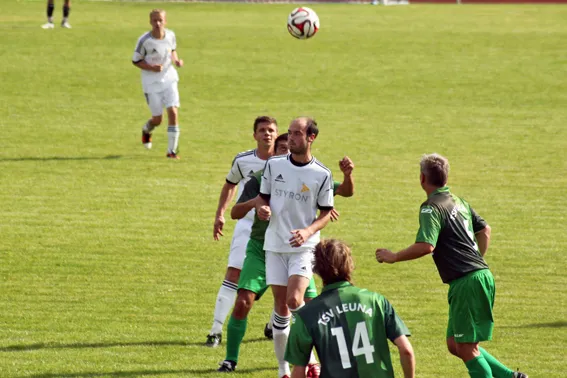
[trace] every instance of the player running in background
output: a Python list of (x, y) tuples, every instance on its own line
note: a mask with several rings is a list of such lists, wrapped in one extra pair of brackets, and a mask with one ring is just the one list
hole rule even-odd
[[(263, 249), (265, 231), (268, 226), (269, 222), (260, 220), (256, 215), (254, 221), (250, 238), (246, 251), (246, 256), (238, 284), (238, 294), (233, 311), (228, 323), (227, 332), (226, 357), (217, 371), (224, 372), (231, 372), (235, 371), (239, 355), (241, 343), (247, 329), (247, 317), (253, 305), (255, 300), (259, 300), (267, 288), (266, 279), (265, 253)], [(255, 206), (257, 197), (260, 192), (262, 171), (258, 171), (251, 180), (247, 182), (237, 204), (231, 210), (232, 219), (238, 219), (244, 216)], [(334, 182), (334, 194), (349, 197), (354, 194), (354, 181), (352, 175), (354, 165), (349, 158), (345, 157), (339, 162), (339, 166), (344, 175), (344, 183)], [(282, 134), (276, 139), (275, 146), (276, 155), (288, 155), (288, 134)], [(312, 278), (305, 294), (305, 301), (307, 302), (316, 296), (317, 292), (314, 281)], [(318, 366), (309, 367), (310, 368), (319, 370)], [(339, 216), (335, 213), (335, 219)], [(314, 365), (317, 361), (311, 361)]]
[[(42, 29), (54, 29), (53, 14), (55, 6), (54, 0), (47, 0), (47, 23), (42, 25)], [(71, 25), (69, 24), (68, 19), (70, 11), (70, 4), (71, 6), (70, 0), (64, 0), (63, 11), (63, 17), (61, 23), (61, 27), (70, 29)]]
[(394, 378), (394, 373), (387, 339), (397, 346), (405, 378), (415, 378), (415, 359), (412, 347), (408, 339), (409, 331), (386, 298), (379, 294), (353, 286), (351, 282), (354, 265), (349, 247), (341, 241), (330, 239), (321, 241), (314, 249), (314, 272), (322, 278), (324, 287), (320, 295), (293, 314), (293, 319), (285, 356), (286, 360), (294, 365), (291, 378), (306, 378), (305, 368), (310, 358), (312, 347), (316, 349), (321, 362), (322, 376), (329, 378), (363, 377), (368, 378)]
[(333, 207), (333, 183), (331, 171), (311, 155), (311, 146), (319, 132), (317, 124), (312, 118), (300, 117), (291, 122), (288, 132), (290, 155), (270, 158), (264, 169), (259, 196), (256, 205), (257, 214), (260, 220), (269, 220), (263, 248), (266, 252), (266, 283), (271, 286), (274, 297), (273, 337), (275, 354), (279, 365), (278, 371), (279, 377), (290, 376), (289, 364), (283, 359), (289, 331), (290, 311), (298, 311), (304, 304), (304, 295), (312, 276), (312, 250), (319, 241), (319, 232), (330, 220)]
[[(239, 154), (234, 158), (231, 169), (226, 177), (226, 181), (221, 191), (215, 218), (213, 233), (214, 240), (219, 240), (223, 235), (222, 231), (225, 223), (224, 214), (238, 189), (237, 198), (240, 198), (245, 183), (258, 171), (262, 170), (266, 164), (266, 160), (274, 155), (274, 145), (277, 134), (277, 122), (273, 117), (262, 116), (255, 119), (253, 129), (253, 136), (257, 143), (257, 148)], [(216, 347), (221, 343), (223, 325), (235, 301), (238, 283), (246, 252), (246, 246), (248, 242), (254, 217), (254, 209), (236, 223), (231, 244), (226, 274), (217, 296), (212, 327), (207, 337), (206, 346)]]
[(149, 150), (152, 146), (152, 133), (155, 127), (159, 126), (162, 121), (163, 108), (166, 107), (168, 118), (168, 145), (166, 157), (174, 159), (178, 159), (177, 151), (180, 131), (178, 124), (178, 109), (180, 105), (178, 87), (179, 76), (174, 66), (183, 67), (183, 60), (179, 59), (176, 49), (176, 38), (174, 32), (165, 28), (167, 23), (165, 10), (155, 9), (150, 12), (150, 22), (152, 30), (144, 34), (138, 39), (132, 61), (134, 65), (141, 69), (142, 84), (144, 93), (152, 116), (142, 128), (142, 143)]
[(495, 288), (494, 279), (483, 257), (488, 249), (492, 229), (471, 207), (467, 202), (451, 193), (447, 184), (449, 169), (449, 161), (436, 153), (422, 156), (420, 164), (420, 183), (427, 196), (427, 200), (420, 207), (419, 222), (420, 226), (414, 244), (396, 253), (386, 249), (376, 249), (376, 258), (379, 262), (391, 263), (412, 260), (431, 254), (436, 265), (443, 283), (449, 284), (448, 298), (449, 312), (446, 340), (450, 353), (460, 358), (465, 364), (471, 378), (528, 378), (526, 374), (512, 371), (479, 346), (479, 342), (491, 340), (494, 324), (492, 311), (495, 297)]

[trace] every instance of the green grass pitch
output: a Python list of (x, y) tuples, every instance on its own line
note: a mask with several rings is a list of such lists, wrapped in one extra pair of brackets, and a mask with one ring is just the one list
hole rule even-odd
[[(297, 115), (314, 115), (322, 129), (313, 151), (341, 179), (337, 161), (346, 153), (354, 160), (357, 191), (353, 199), (336, 199), (342, 220), (325, 228), (324, 236), (341, 238), (353, 246), (357, 268), (355, 283), (386, 295), (412, 331), (419, 378), (467, 378), (465, 366), (447, 352), (444, 343), (447, 310), (446, 293), (431, 258), (387, 266), (374, 262), (376, 247), (403, 248), (412, 242), (417, 228), (417, 210), (424, 197), (418, 181), (418, 160), (423, 153), (438, 152), (451, 159), (450, 183), (454, 192), (466, 198), (493, 228), (493, 241), (486, 257), (497, 282), (494, 340), (483, 345), (505, 364), (529, 373), (532, 378), (564, 377), (567, 341), (567, 57), (567, 6), (506, 5), (373, 7), (364, 5), (313, 4), (321, 19), (321, 30), (311, 41), (297, 41), (288, 35), (284, 21), (294, 5), (113, 3), (74, 1), (71, 16), (72, 30), (59, 28), (62, 1), (56, 0), (56, 30), (43, 30), (45, 1), (0, 1), (1, 58), (0, 115), (0, 377), (63, 377), (216, 376), (217, 363), (224, 358), (224, 348), (208, 349), (202, 346), (211, 323), (216, 293), (223, 278), (233, 222), (227, 224), (227, 234), (221, 242), (212, 241), (212, 223), (220, 190), (234, 154), (252, 147), (252, 120), (261, 113), (276, 116), (284, 133), (290, 120)], [(153, 151), (142, 149), (139, 130), (149, 114), (142, 95), (139, 70), (130, 63), (136, 39), (149, 28), (148, 13), (156, 5), (168, 10), (169, 27), (177, 33), (179, 55), (187, 64), (181, 71), (180, 162), (165, 159), (167, 138), (164, 124), (155, 133)], [(262, 330), (271, 308), (271, 295), (253, 309), (239, 364), (238, 377), (276, 377), (272, 343), (263, 339)], [(393, 351), (397, 377), (402, 377), (397, 354)]]

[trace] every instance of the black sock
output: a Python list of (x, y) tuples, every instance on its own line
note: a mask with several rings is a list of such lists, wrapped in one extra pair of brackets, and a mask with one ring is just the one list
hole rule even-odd
[(53, 14), (54, 10), (54, 5), (53, 3), (49, 3), (47, 6), (47, 14), (48, 18), (51, 18)]
[(69, 16), (70, 11), (70, 7), (65, 5), (63, 7), (63, 17), (66, 18)]

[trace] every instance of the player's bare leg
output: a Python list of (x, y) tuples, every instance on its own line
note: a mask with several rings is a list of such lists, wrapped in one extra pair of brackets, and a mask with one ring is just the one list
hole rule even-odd
[(227, 328), (226, 357), (218, 370), (220, 372), (231, 372), (235, 370), (237, 365), (240, 348), (243, 338), (246, 332), (248, 315), (254, 303), (256, 297), (256, 293), (245, 289), (239, 289), (237, 297)]
[(170, 158), (178, 159), (177, 152), (180, 130), (179, 132), (178, 119), (178, 108), (174, 106), (167, 108), (168, 120), (168, 146), (167, 157)]
[(291, 315), (287, 303), (287, 296), (288, 286), (271, 285), (274, 299), (274, 309), (273, 332), (274, 351), (278, 362), (278, 373), (279, 377), (286, 375), (291, 376), (289, 365), (284, 358), (290, 327), (289, 327)]
[[(288, 284), (286, 296), (286, 302), (291, 314), (305, 305), (304, 297), (305, 293), (310, 281), (307, 277), (299, 275), (291, 275), (288, 280)], [(310, 373), (309, 377), (318, 377), (320, 372), (320, 368), (317, 360), (313, 352), (312, 353), (307, 368)]]
[(69, 16), (70, 12), (70, 8), (71, 4), (70, 0), (66, 0), (64, 1), (63, 10), (63, 16), (61, 24), (61, 27), (69, 29), (71, 28), (71, 26), (68, 21)]
[(228, 267), (225, 276), (225, 278), (218, 292), (215, 307), (213, 324), (208, 336), (207, 337), (206, 345), (210, 347), (216, 347), (222, 342), (222, 332), (223, 326), (230, 311), (234, 304), (237, 293), (238, 282), (241, 270), (233, 267)]
[(47, 23), (42, 25), (43, 30), (44, 29), (53, 29), (54, 27), (53, 18), (54, 6), (54, 0), (48, 0), (47, 3), (47, 11), (46, 9), (47, 17)]
[(152, 133), (155, 128), (156, 127), (160, 125), (162, 121), (162, 117), (163, 116), (160, 115), (156, 116), (152, 116), (146, 123), (143, 127), (142, 130), (142, 142), (145, 148), (150, 149), (152, 148)]

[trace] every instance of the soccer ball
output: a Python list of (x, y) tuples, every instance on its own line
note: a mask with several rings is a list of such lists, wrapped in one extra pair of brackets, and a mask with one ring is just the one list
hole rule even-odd
[(294, 37), (300, 39), (307, 39), (313, 37), (319, 29), (320, 27), (319, 19), (317, 15), (312, 9), (305, 7), (300, 7), (295, 9), (289, 14), (287, 22), (287, 27), (290, 34)]

